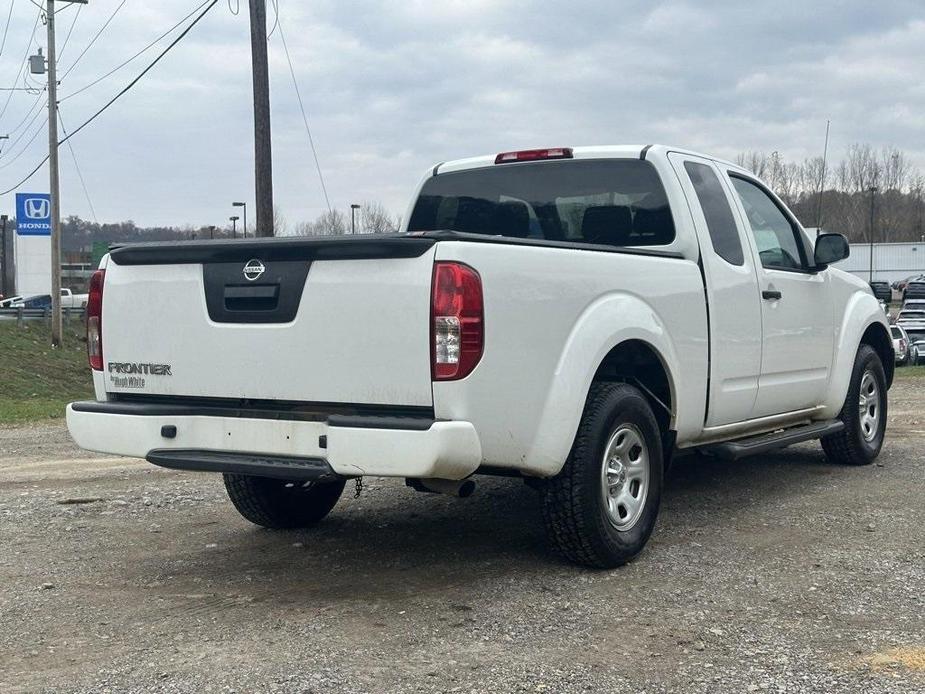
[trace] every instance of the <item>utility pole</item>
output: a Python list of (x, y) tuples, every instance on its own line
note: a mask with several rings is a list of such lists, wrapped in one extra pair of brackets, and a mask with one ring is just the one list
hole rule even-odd
[(356, 235), (356, 221), (355, 219), (356, 211), (360, 209), (361, 206), (358, 204), (350, 204), (351, 212), (351, 231), (352, 235)]
[(229, 217), (229, 221), (231, 221), (233, 225), (233, 238), (236, 238), (236, 223), (239, 218), (238, 216), (233, 216)]
[(266, 0), (249, 0), (252, 62), (255, 148), (256, 220), (255, 236), (260, 237), (274, 236), (273, 221), (273, 198), (271, 132), (266, 19)]
[[(51, 299), (52, 305), (51, 328), (51, 340), (53, 348), (60, 346), (63, 333), (61, 304), (61, 226), (58, 149), (56, 52), (55, 31), (55, 0), (46, 0), (47, 57), (48, 95), (48, 125), (51, 234)], [(41, 73), (41, 51), (38, 56), (34, 56), (30, 59), (31, 73)], [(61, 0), (65, 2), (87, 4), (88, 0)]]
[(869, 241), (869, 252), (870, 256), (869, 261), (869, 282), (873, 282), (873, 273), (874, 239), (874, 226), (875, 204), (875, 195), (878, 190), (878, 186), (871, 186), (868, 190), (870, 193), (870, 218)]
[(61, 286), (61, 252), (60, 201), (58, 147), (57, 107), (56, 90), (57, 86), (56, 73), (55, 14), (55, 0), (46, 0), (47, 55), (48, 61), (48, 125), (51, 222), (51, 271), (52, 275), (51, 298), (52, 302), (51, 333), (52, 348), (60, 346), (62, 337)]
[(8, 276), (10, 261), (10, 256), (9, 249), (7, 245), (7, 227), (8, 215), (4, 214), (0, 216), (0, 223), (2, 223), (2, 249), (3, 257), (2, 276), (0, 276), (0, 294), (5, 297), (8, 286)]

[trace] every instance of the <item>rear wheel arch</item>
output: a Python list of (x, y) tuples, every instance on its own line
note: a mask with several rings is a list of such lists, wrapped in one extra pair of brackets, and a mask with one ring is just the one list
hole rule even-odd
[(619, 343), (608, 352), (598, 366), (592, 379), (591, 387), (600, 382), (624, 382), (638, 387), (647, 398), (663, 435), (674, 428), (674, 404), (676, 400), (676, 391), (673, 378), (665, 360), (659, 351), (650, 343), (640, 339), (630, 339)]

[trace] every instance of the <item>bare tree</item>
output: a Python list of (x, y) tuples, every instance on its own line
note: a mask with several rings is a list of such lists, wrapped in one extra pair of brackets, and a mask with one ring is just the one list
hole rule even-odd
[(742, 153), (735, 159), (739, 164), (750, 169), (765, 180), (807, 226), (820, 226), (844, 233), (854, 240), (868, 240), (870, 224), (871, 187), (875, 187), (875, 241), (921, 240), (925, 231), (925, 180), (900, 149), (890, 147), (877, 152), (868, 144), (858, 143), (850, 146), (844, 159), (827, 166), (823, 176), (823, 163), (820, 157), (809, 158), (800, 163), (785, 161), (777, 151), (769, 155), (755, 151)]
[(273, 218), (272, 222), (273, 228), (273, 236), (285, 236), (287, 231), (288, 225), (287, 221), (280, 208), (278, 205), (274, 205), (273, 212)]
[(361, 204), (359, 225), (360, 233), (374, 234), (379, 233), (389, 233), (397, 231), (398, 227), (398, 220), (392, 216), (381, 203), (373, 201), (367, 201)]

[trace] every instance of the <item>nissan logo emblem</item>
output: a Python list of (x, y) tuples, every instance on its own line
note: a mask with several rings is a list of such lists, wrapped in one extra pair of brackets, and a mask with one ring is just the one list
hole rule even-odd
[(245, 265), (243, 269), (244, 277), (249, 281), (254, 281), (264, 274), (266, 268), (262, 261), (255, 259), (250, 259)]

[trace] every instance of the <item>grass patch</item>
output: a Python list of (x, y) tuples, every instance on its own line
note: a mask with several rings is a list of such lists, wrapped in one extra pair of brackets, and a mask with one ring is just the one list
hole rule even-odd
[(920, 365), (918, 366), (914, 366), (900, 367), (895, 370), (895, 378), (903, 380), (910, 379), (918, 379), (920, 378), (925, 379), (925, 365)]
[(65, 405), (73, 400), (93, 398), (92, 379), (87, 361), (83, 325), (76, 320), (65, 326), (62, 347), (53, 350), (50, 345), (50, 327), (43, 321), (31, 321), (18, 328), (15, 321), (0, 321), (0, 424), (23, 423), (64, 417)]

